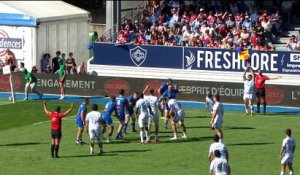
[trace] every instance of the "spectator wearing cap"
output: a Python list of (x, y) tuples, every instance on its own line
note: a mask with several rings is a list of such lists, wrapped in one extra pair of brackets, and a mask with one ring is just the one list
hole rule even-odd
[(48, 64), (49, 66), (50, 64), (50, 59), (51, 57), (49, 53), (45, 53), (42, 58), (41, 61), (40, 65), (41, 63), (41, 72), (45, 72)]
[(251, 31), (252, 26), (252, 22), (250, 20), (249, 16), (245, 16), (245, 19), (243, 23), (242, 22), (242, 27), (244, 27), (248, 30), (246, 31)]
[(53, 59), (52, 57), (52, 63), (53, 73), (57, 72), (57, 69), (58, 71), (60, 66), (59, 63), (60, 58), (61, 59), (60, 55), (61, 57), (61, 53), (62, 52), (58, 51), (57, 50), (56, 55)]

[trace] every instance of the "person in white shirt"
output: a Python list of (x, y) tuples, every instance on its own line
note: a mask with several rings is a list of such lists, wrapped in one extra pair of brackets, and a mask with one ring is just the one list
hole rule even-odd
[(291, 129), (286, 129), (285, 132), (286, 136), (283, 140), (282, 145), (280, 152), (281, 166), (281, 171), (280, 175), (284, 175), (287, 164), (288, 165), (290, 173), (290, 175), (294, 175), (293, 164), (294, 154), (296, 145), (296, 141), (291, 136), (292, 132)]
[(95, 139), (97, 139), (99, 148), (100, 148), (100, 155), (101, 155), (105, 152), (103, 151), (102, 138), (102, 131), (101, 127), (102, 121), (101, 114), (102, 113), (98, 112), (98, 106), (97, 104), (93, 104), (92, 107), (92, 111), (87, 114), (86, 119), (86, 131), (89, 135), (90, 139), (90, 154), (93, 154), (94, 152), (94, 147)]
[(214, 152), (214, 156), (215, 156), (214, 160), (211, 162), (210, 167), (209, 175), (230, 175), (230, 171), (231, 172), (229, 164), (226, 159), (221, 157), (221, 154), (219, 150), (215, 150)]
[[(150, 89), (149, 91), (150, 95), (144, 95), (144, 98), (148, 103), (150, 106), (152, 113), (153, 114), (150, 114), (148, 124), (149, 136), (150, 138), (151, 127), (152, 121), (154, 121), (155, 127), (155, 142), (157, 143), (159, 140), (158, 136), (159, 128), (159, 121), (158, 110), (158, 106), (159, 102), (158, 101), (158, 97), (154, 95), (154, 89)], [(146, 94), (145, 93), (149, 87), (149, 86), (150, 85), (146, 86), (143, 92), (143, 94)], [(150, 111), (148, 112), (150, 113)]]
[(220, 142), (222, 142), (223, 137), (222, 126), (223, 120), (223, 116), (224, 110), (223, 105), (220, 101), (220, 97), (218, 94), (214, 96), (214, 104), (213, 109), (212, 116), (210, 124), (212, 129), (215, 129), (220, 138)]
[[(254, 109), (253, 104), (254, 93), (255, 83), (255, 77), (252, 69), (250, 68), (252, 67), (248, 67), (244, 72), (243, 76), (244, 86), (244, 92), (243, 97), (245, 108), (245, 115), (248, 115), (249, 113), (248, 109), (250, 105), (251, 116), (253, 116)], [(248, 70), (249, 70), (250, 74), (246, 77), (246, 75)]]
[(228, 162), (229, 156), (228, 151), (226, 147), (223, 143), (219, 142), (220, 139), (218, 135), (216, 133), (213, 137), (213, 139), (214, 143), (212, 143), (209, 149), (208, 159), (210, 164), (215, 150), (219, 150), (221, 154), (221, 158), (225, 158)]
[(211, 90), (208, 90), (206, 94), (205, 102), (206, 100), (205, 105), (205, 109), (208, 109), (209, 108), (212, 114), (212, 111), (214, 104), (213, 96), (211, 92)]
[(168, 99), (168, 105), (170, 109), (169, 114), (172, 118), (173, 116), (172, 125), (172, 126), (174, 137), (169, 140), (177, 140), (177, 129), (176, 124), (179, 123), (183, 129), (183, 134), (182, 139), (187, 139), (186, 132), (186, 128), (184, 122), (184, 120), (185, 112), (181, 106), (181, 104), (174, 99), (170, 99), (169, 101)]
[(138, 116), (138, 122), (140, 129), (140, 144), (144, 144), (144, 132), (146, 132), (146, 143), (149, 143), (150, 141), (150, 137), (148, 128), (149, 116), (149, 110), (152, 115), (152, 112), (148, 102), (143, 98), (143, 94), (144, 93), (140, 94), (139, 100), (136, 103), (136, 116)]

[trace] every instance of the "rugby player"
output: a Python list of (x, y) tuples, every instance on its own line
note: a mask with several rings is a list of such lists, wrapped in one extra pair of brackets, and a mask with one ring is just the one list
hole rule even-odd
[(213, 111), (210, 124), (212, 129), (215, 129), (220, 139), (220, 142), (222, 142), (223, 137), (222, 126), (223, 120), (223, 116), (224, 110), (223, 105), (220, 101), (220, 97), (218, 94), (214, 96), (214, 102)]
[(36, 88), (37, 85), (36, 84), (37, 80), (35, 76), (31, 73), (27, 71), (28, 70), (24, 67), (24, 63), (22, 61), (20, 64), (21, 71), (25, 76), (26, 83), (25, 86), (25, 96), (24, 101), (27, 100), (28, 100), (28, 89), (31, 88), (31, 91), (39, 96), (39, 99), (42, 100), (42, 98), (43, 94), (37, 91)]
[[(253, 106), (254, 90), (255, 82), (254, 84), (255, 78), (254, 74), (253, 72), (251, 68), (252, 67), (248, 67), (244, 72), (243, 76), (244, 86), (244, 92), (243, 97), (245, 108), (245, 115), (248, 115), (249, 113), (248, 109), (250, 105), (251, 116), (253, 116), (254, 107)], [(250, 74), (246, 77), (246, 74), (249, 69)]]
[(138, 122), (140, 130), (140, 144), (144, 144), (144, 132), (146, 132), (146, 143), (149, 143), (150, 141), (150, 137), (148, 128), (149, 116), (149, 110), (152, 115), (152, 112), (149, 103), (145, 100), (143, 98), (143, 93), (141, 93), (139, 97), (139, 99), (136, 103), (136, 114), (138, 117)]
[[(167, 91), (166, 91), (161, 95), (160, 100), (161, 101), (163, 99), (176, 99), (176, 97), (177, 93), (182, 92), (186, 92), (186, 90), (183, 90), (173, 89), (173, 85), (169, 85)], [(168, 127), (168, 122), (170, 118), (169, 111), (170, 109), (167, 102), (166, 102), (164, 107), (165, 111), (165, 123), (164, 121), (165, 129), (169, 128)]]
[[(166, 91), (167, 91), (169, 85), (172, 85), (172, 79), (169, 78), (168, 80), (159, 87), (158, 92), (159, 96), (160, 96)], [(161, 115), (162, 117), (164, 114), (164, 103), (165, 103), (160, 97), (159, 99), (160, 105), (158, 107), (159, 111), (160, 109)]]
[(123, 133), (127, 134), (127, 126), (131, 117), (132, 121), (132, 124), (131, 122), (132, 128), (132, 132), (136, 132), (135, 125), (135, 120), (136, 120), (135, 118), (134, 109), (133, 109), (135, 105), (137, 100), (138, 100), (138, 92), (135, 91), (132, 95), (127, 98), (128, 102), (128, 106), (126, 107), (125, 122), (123, 128)]
[(214, 159), (211, 163), (210, 166), (210, 170), (209, 175), (230, 175), (230, 169), (229, 164), (226, 159), (221, 157), (221, 152), (219, 150), (215, 150), (214, 153), (215, 158)]
[(290, 173), (290, 175), (294, 175), (293, 164), (294, 155), (296, 143), (295, 139), (294, 139), (291, 137), (292, 133), (291, 129), (286, 129), (285, 132), (286, 137), (283, 139), (282, 146), (280, 151), (281, 167), (281, 171), (280, 175), (284, 175), (287, 164), (288, 165)]
[(82, 134), (84, 130), (85, 120), (87, 112), (87, 106), (89, 102), (89, 99), (87, 98), (83, 98), (83, 101), (78, 110), (76, 120), (76, 124), (78, 128), (77, 134), (76, 137), (76, 144), (79, 145), (84, 143), (82, 139)]
[(208, 90), (207, 91), (205, 101), (205, 109), (208, 109), (209, 108), (212, 114), (212, 110), (214, 103), (213, 96), (210, 89)]
[(263, 75), (263, 71), (259, 69), (258, 74), (253, 75), (255, 76), (256, 98), (257, 104), (257, 113), (260, 113), (260, 111), (261, 97), (263, 100), (263, 113), (266, 113), (266, 104), (267, 106), (266, 98), (265, 81), (268, 80), (275, 80), (281, 78), (280, 76), (274, 77), (270, 77)]
[[(147, 101), (150, 106), (152, 113), (153, 114), (150, 114), (149, 119), (148, 123), (149, 137), (151, 138), (150, 134), (151, 132), (151, 127), (152, 121), (154, 121), (155, 127), (155, 141), (157, 144), (159, 140), (158, 136), (159, 128), (159, 124), (158, 107), (158, 99), (154, 94), (154, 89), (150, 89), (149, 91), (150, 95), (149, 96), (145, 95), (144, 95), (144, 99)], [(149, 87), (149, 86), (150, 85), (146, 86), (143, 92), (143, 94), (145, 94), (145, 93)], [(149, 114), (150, 112), (149, 110)]]
[(46, 101), (43, 101), (43, 104), (44, 110), (47, 115), (51, 120), (51, 154), (52, 158), (59, 158), (58, 151), (59, 153), (59, 148), (60, 140), (62, 136), (61, 128), (62, 124), (62, 118), (66, 116), (70, 113), (74, 106), (73, 103), (72, 103), (70, 108), (65, 112), (61, 112), (61, 110), (60, 106), (57, 106), (54, 112), (50, 112), (47, 107)]
[(119, 118), (117, 114), (116, 101), (115, 97), (114, 96), (110, 96), (110, 101), (106, 103), (105, 107), (102, 114), (103, 123), (104, 123), (103, 129), (103, 133), (105, 133), (106, 129), (107, 126), (111, 127), (110, 128), (108, 137), (107, 142), (110, 142), (111, 140), (112, 135), (114, 130), (114, 126), (113, 121), (111, 117), (112, 113), (115, 112), (115, 117), (116, 115), (118, 119)]
[(58, 61), (60, 66), (59, 67), (58, 73), (59, 75), (59, 82), (61, 96), (60, 94), (60, 100), (64, 99), (65, 97), (64, 83), (66, 78), (66, 69), (62, 59), (59, 59)]
[(208, 158), (210, 164), (215, 150), (219, 150), (221, 154), (221, 158), (225, 158), (228, 162), (229, 156), (228, 151), (226, 147), (223, 143), (219, 142), (220, 139), (218, 135), (216, 133), (213, 137), (213, 139), (214, 143), (212, 143), (209, 149)]
[(128, 101), (126, 97), (124, 97), (124, 93), (125, 93), (124, 89), (120, 89), (119, 94), (120, 95), (116, 97), (117, 112), (118, 114), (119, 125), (116, 138), (118, 141), (118, 139), (122, 139), (122, 133), (123, 125), (125, 121), (125, 109), (128, 105)]
[(87, 114), (86, 117), (86, 131), (89, 135), (90, 139), (90, 154), (94, 154), (94, 147), (95, 139), (97, 139), (99, 148), (100, 150), (99, 154), (101, 155), (104, 153), (103, 148), (102, 140), (103, 136), (102, 135), (102, 131), (101, 127), (102, 123), (101, 113), (99, 112), (98, 111), (98, 106), (97, 104), (93, 104), (92, 107), (92, 111)]
[(177, 99), (169, 99), (168, 101), (168, 105), (170, 109), (169, 114), (169, 115), (173, 117), (172, 124), (172, 128), (174, 136), (174, 137), (169, 140), (177, 140), (177, 129), (176, 124), (179, 123), (183, 129), (183, 134), (182, 139), (187, 139), (186, 132), (186, 128), (184, 122), (185, 112), (183, 108), (182, 108), (180, 103), (175, 100)]

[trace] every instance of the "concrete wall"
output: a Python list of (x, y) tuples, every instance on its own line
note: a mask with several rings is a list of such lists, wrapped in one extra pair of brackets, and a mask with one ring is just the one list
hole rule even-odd
[(89, 31), (91, 32), (95, 32), (95, 30), (98, 34), (98, 36), (102, 36), (106, 30), (106, 24), (91, 23), (89, 26)]

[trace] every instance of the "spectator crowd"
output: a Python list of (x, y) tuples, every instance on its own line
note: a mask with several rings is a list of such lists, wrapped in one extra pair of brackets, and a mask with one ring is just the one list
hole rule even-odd
[(144, 9), (140, 15), (138, 20), (124, 19), (120, 27), (116, 41), (116, 43), (132, 43), (140, 45), (153, 45), (176, 46), (203, 47), (215, 48), (234, 49), (240, 47), (255, 50), (276, 50), (271, 41), (281, 36), (283, 30), (283, 24), (289, 24), (290, 22), (292, 7), (296, 1), (273, 1), (273, 6), (268, 8), (263, 6), (261, 1), (248, 0), (232, 1), (219, 1), (175, 0), (148, 0)]

